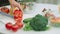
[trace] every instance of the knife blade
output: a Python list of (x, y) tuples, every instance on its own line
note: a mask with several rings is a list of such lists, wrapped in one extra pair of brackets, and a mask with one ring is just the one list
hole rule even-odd
[(7, 14), (3, 12), (0, 11), (0, 14), (8, 17), (13, 18), (13, 16), (9, 14)]

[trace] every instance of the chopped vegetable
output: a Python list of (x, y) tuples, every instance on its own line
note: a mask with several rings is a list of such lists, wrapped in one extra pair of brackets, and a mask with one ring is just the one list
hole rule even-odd
[(19, 27), (18, 25), (14, 24), (12, 27), (12, 31), (14, 32), (18, 31)]
[(1, 11), (8, 14), (9, 13), (9, 9), (7, 7), (3, 7), (2, 6)]
[(23, 23), (21, 22), (22, 23), (19, 22), (14, 23), (19, 26), (20, 30), (23, 26)]
[(16, 10), (13, 12), (14, 20), (16, 21), (15, 24), (13, 24), (9, 22), (5, 25), (6, 29), (11, 30), (14, 32), (19, 31), (17, 30), (23, 27), (22, 19), (23, 15), (23, 12), (20, 10)]
[(34, 29), (32, 30), (38, 31), (42, 31), (46, 30), (48, 23), (48, 19), (46, 17), (39, 14), (38, 13), (35, 17), (34, 16), (30, 22), (30, 26)]
[(24, 28), (23, 29), (24, 31), (28, 31), (32, 30), (32, 26), (31, 28), (30, 23), (31, 22), (26, 23)]
[(20, 21), (21, 22), (22, 21), (23, 13), (21, 10), (15, 10), (13, 16), (14, 14), (14, 20), (16, 21)]
[(32, 18), (26, 18), (28, 19), (24, 19), (23, 22), (26, 23), (30, 22)]
[(6, 29), (11, 30), (12, 26), (12, 23), (8, 22), (9, 23), (5, 24)]
[(51, 25), (56, 27), (60, 27), (60, 17), (52, 17), (54, 18), (50, 18)]

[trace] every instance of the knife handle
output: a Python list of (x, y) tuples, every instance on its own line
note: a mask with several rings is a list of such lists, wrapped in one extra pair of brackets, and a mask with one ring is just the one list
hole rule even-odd
[(18, 9), (16, 8), (18, 7), (11, 7), (10, 10), (10, 15), (14, 16), (13, 15), (14, 10)]

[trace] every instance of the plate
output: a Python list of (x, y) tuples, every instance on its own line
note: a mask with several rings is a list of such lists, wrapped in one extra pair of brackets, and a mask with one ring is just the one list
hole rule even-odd
[[(45, 31), (23, 31), (23, 29), (18, 30), (17, 32), (14, 32), (7, 30), (6, 31), (5, 24), (8, 22), (10, 22), (14, 23), (14, 20), (11, 18), (7, 16), (1, 15), (0, 16), (0, 21), (2, 21), (1, 23), (0, 24), (0, 28), (1, 26), (0, 31), (1, 33), (10, 34), (60, 34), (60, 28), (56, 28), (51, 26), (51, 28), (49, 30)], [(58, 10), (57, 5), (47, 4), (34, 3), (33, 10), (32, 9), (33, 12), (29, 14), (23, 14), (23, 19), (31, 17), (33, 17), (37, 14), (44, 14), (42, 12), (43, 8), (50, 9), (51, 9), (56, 16), (58, 15)], [(3, 21), (4, 24), (5, 25), (2, 24), (1, 24)], [(8, 5), (8, 7), (9, 7), (9, 6)]]

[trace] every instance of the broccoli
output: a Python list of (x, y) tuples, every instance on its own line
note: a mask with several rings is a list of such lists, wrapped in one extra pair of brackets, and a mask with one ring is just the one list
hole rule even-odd
[(24, 28), (23, 29), (24, 31), (28, 31), (32, 30), (32, 26), (31, 28), (30, 23), (31, 22), (26, 23)]
[(48, 18), (46, 18), (46, 17), (39, 14), (36, 15), (36, 16), (31, 19), (30, 24), (30, 26), (34, 29), (32, 30), (38, 31), (42, 31), (46, 30), (48, 23)]
[(28, 19), (24, 19), (23, 22), (26, 23), (30, 22), (32, 18), (26, 18)]

